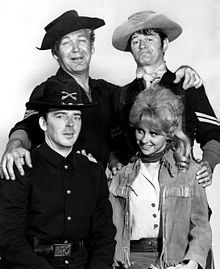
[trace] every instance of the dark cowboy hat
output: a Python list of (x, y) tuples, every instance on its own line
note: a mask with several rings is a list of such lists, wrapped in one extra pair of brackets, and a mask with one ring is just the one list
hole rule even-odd
[(51, 49), (55, 43), (57, 41), (67, 34), (78, 30), (85, 29), (96, 29), (104, 25), (105, 24), (104, 20), (97, 18), (81, 16), (77, 15), (79, 14), (74, 10), (69, 10), (61, 15), (57, 18), (51, 22), (44, 28), (46, 32), (41, 45), (40, 50), (44, 50)]
[(126, 22), (125, 22), (117, 27), (113, 33), (112, 42), (113, 45), (116, 49), (124, 51), (128, 51), (128, 43), (130, 36), (134, 33), (139, 30), (145, 29), (154, 28), (160, 29), (163, 33), (167, 35), (167, 37), (170, 42), (174, 40), (182, 33), (182, 27), (167, 17), (163, 15), (150, 10), (146, 10), (131, 15)]
[(31, 109), (39, 111), (48, 111), (48, 109), (52, 108), (56, 109), (73, 110), (81, 110), (95, 105), (95, 103), (89, 102), (85, 103), (84, 101), (83, 103), (81, 91), (78, 84), (73, 80), (68, 80), (68, 81), (64, 83), (57, 80), (50, 80), (52, 81), (47, 81), (44, 89), (43, 96), (37, 100), (35, 101), (30, 101), (26, 103), (26, 105), (27, 109)]

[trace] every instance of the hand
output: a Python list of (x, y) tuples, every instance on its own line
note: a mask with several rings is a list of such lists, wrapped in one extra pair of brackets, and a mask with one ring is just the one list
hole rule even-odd
[(118, 171), (120, 171), (122, 169), (123, 165), (121, 163), (117, 163), (116, 166), (112, 167), (111, 170), (112, 175), (116, 175)]
[(2, 157), (0, 170), (0, 174), (1, 178), (5, 178), (4, 177), (8, 180), (10, 179), (14, 181), (15, 177), (13, 166), (15, 164), (19, 172), (22, 176), (24, 175), (24, 171), (23, 166), (25, 163), (31, 168), (32, 167), (30, 153), (29, 151), (22, 147), (12, 147), (14, 148), (7, 147), (5, 152)]
[(123, 165), (121, 159), (122, 161), (121, 154), (120, 152), (112, 151), (111, 153), (110, 151), (109, 164), (108, 162), (108, 167), (111, 173), (110, 179), (111, 177), (112, 179), (112, 176), (116, 175), (118, 171), (120, 171), (122, 169)]
[(88, 153), (88, 155), (84, 149), (83, 150), (79, 151), (81, 150), (77, 151), (77, 153), (87, 157), (89, 161), (96, 163), (97, 163), (97, 160), (93, 157), (91, 153)]
[(212, 183), (212, 169), (209, 163), (205, 161), (201, 161), (201, 165), (202, 165), (200, 169), (197, 171), (196, 176), (197, 181), (198, 179), (199, 184), (204, 184), (201, 186), (205, 187), (210, 186)]
[(191, 88), (191, 87), (195, 87), (196, 89), (202, 86), (203, 82), (202, 80), (196, 71), (189, 66), (182, 66), (178, 68), (175, 73), (176, 77), (176, 78), (174, 81), (174, 83), (179, 83), (184, 76), (183, 89), (186, 89), (184, 90)]

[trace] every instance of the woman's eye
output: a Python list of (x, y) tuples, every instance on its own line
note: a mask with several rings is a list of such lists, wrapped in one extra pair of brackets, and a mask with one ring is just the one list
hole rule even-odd
[(150, 132), (151, 136), (155, 136), (160, 135), (156, 132), (152, 131)]
[(140, 129), (136, 129), (136, 131), (138, 134), (142, 134), (143, 132), (144, 131)]

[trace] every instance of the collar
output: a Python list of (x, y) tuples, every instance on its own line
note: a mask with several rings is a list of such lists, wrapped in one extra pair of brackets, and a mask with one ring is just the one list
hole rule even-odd
[(66, 158), (61, 155), (55, 151), (46, 144), (46, 142), (45, 142), (39, 146), (38, 149), (39, 152), (41, 156), (54, 166), (54, 167), (61, 168), (67, 163), (71, 165), (73, 169), (75, 166), (75, 159), (76, 157), (74, 152), (72, 151)]
[(70, 80), (74, 80), (79, 86), (80, 89), (83, 94), (83, 101), (86, 101), (87, 103), (88, 99), (91, 103), (92, 97), (92, 93), (94, 88), (96, 88), (96, 85), (95, 80), (90, 77), (89, 78), (89, 83), (90, 93), (88, 94), (77, 82), (71, 75), (66, 72), (60, 67), (57, 72), (56, 75), (56, 76), (59, 81), (66, 82)]
[[(117, 196), (125, 198), (125, 199), (129, 197), (129, 193), (131, 189), (131, 186), (133, 182), (137, 176), (140, 170), (141, 166), (141, 160), (139, 157), (135, 162), (131, 163), (130, 163), (122, 168), (122, 170), (117, 173), (112, 179), (109, 188), (110, 192), (115, 196)], [(158, 173), (165, 175), (166, 173), (170, 176), (162, 176), (164, 177), (159, 176), (159, 180), (162, 187), (170, 183), (170, 181), (176, 179), (177, 177), (178, 171), (173, 156), (173, 152), (171, 148), (170, 150), (164, 154), (164, 155), (161, 161), (160, 168), (160, 172)]]
[[(56, 78), (57, 77), (59, 81), (65, 82), (69, 80), (74, 80), (76, 81), (71, 75), (66, 72), (60, 67), (57, 72), (56, 74)], [(92, 89), (93, 84), (95, 84), (96, 86), (95, 81), (95, 80), (90, 77), (89, 78), (89, 84)], [(80, 88), (82, 87), (79, 84)], [(77, 81), (76, 83), (78, 84)]]
[(136, 71), (136, 77), (139, 78), (143, 78), (145, 74), (146, 74), (151, 77), (152, 77), (153, 81), (155, 79), (161, 78), (163, 74), (167, 71), (166, 63), (165, 61), (163, 62), (155, 69), (154, 70), (153, 72), (148, 73), (146, 70), (146, 68), (138, 67)]
[(57, 72), (56, 74), (56, 78), (57, 77), (59, 81), (65, 82), (72, 79), (73, 80), (75, 80), (73, 77), (66, 72), (60, 67)]
[[(176, 178), (177, 172), (178, 174), (178, 169), (175, 162), (173, 155), (173, 151), (170, 147), (170, 149), (166, 151), (166, 152), (163, 156), (160, 162), (161, 164), (161, 169), (166, 169), (171, 178)], [(133, 173), (134, 177), (136, 177), (138, 172), (139, 172), (140, 168), (141, 159), (139, 158), (132, 163), (130, 163), (126, 166), (126, 170), (124, 170), (123, 177), (131, 178), (129, 179), (132, 180), (131, 174), (132, 175)]]
[(166, 87), (172, 87), (172, 89), (174, 84), (173, 82), (175, 79), (175, 73), (171, 72), (168, 68), (167, 70), (164, 74), (161, 79), (160, 84)]

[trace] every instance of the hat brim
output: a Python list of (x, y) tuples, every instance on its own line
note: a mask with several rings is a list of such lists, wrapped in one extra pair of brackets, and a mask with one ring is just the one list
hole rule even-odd
[(49, 103), (38, 101), (31, 101), (26, 103), (26, 108), (29, 109), (39, 111), (48, 111), (49, 109), (66, 110), (82, 110), (93, 107), (97, 104), (94, 102), (83, 104), (63, 104), (65, 105)]
[(72, 32), (77, 31), (83, 29), (92, 29), (94, 30), (104, 25), (106, 25), (105, 24), (104, 20), (97, 18), (78, 16), (80, 17), (76, 17), (71, 21), (65, 22), (67, 21), (62, 21), (55, 26), (54, 26), (52, 32), (51, 30), (46, 33), (44, 37), (40, 48), (36, 48), (40, 50), (44, 50), (51, 49), (54, 45), (54, 44), (64, 36)]
[(129, 51), (128, 47), (128, 43), (130, 36), (134, 33), (139, 30), (153, 28), (160, 29), (163, 33), (167, 35), (167, 37), (170, 42), (176, 39), (182, 32), (182, 27), (165, 16), (160, 14), (155, 14), (149, 18), (143, 19), (139, 21), (137, 19), (136, 21), (128, 20), (124, 23), (117, 27), (113, 34), (112, 41), (113, 46), (117, 49), (123, 51)]

